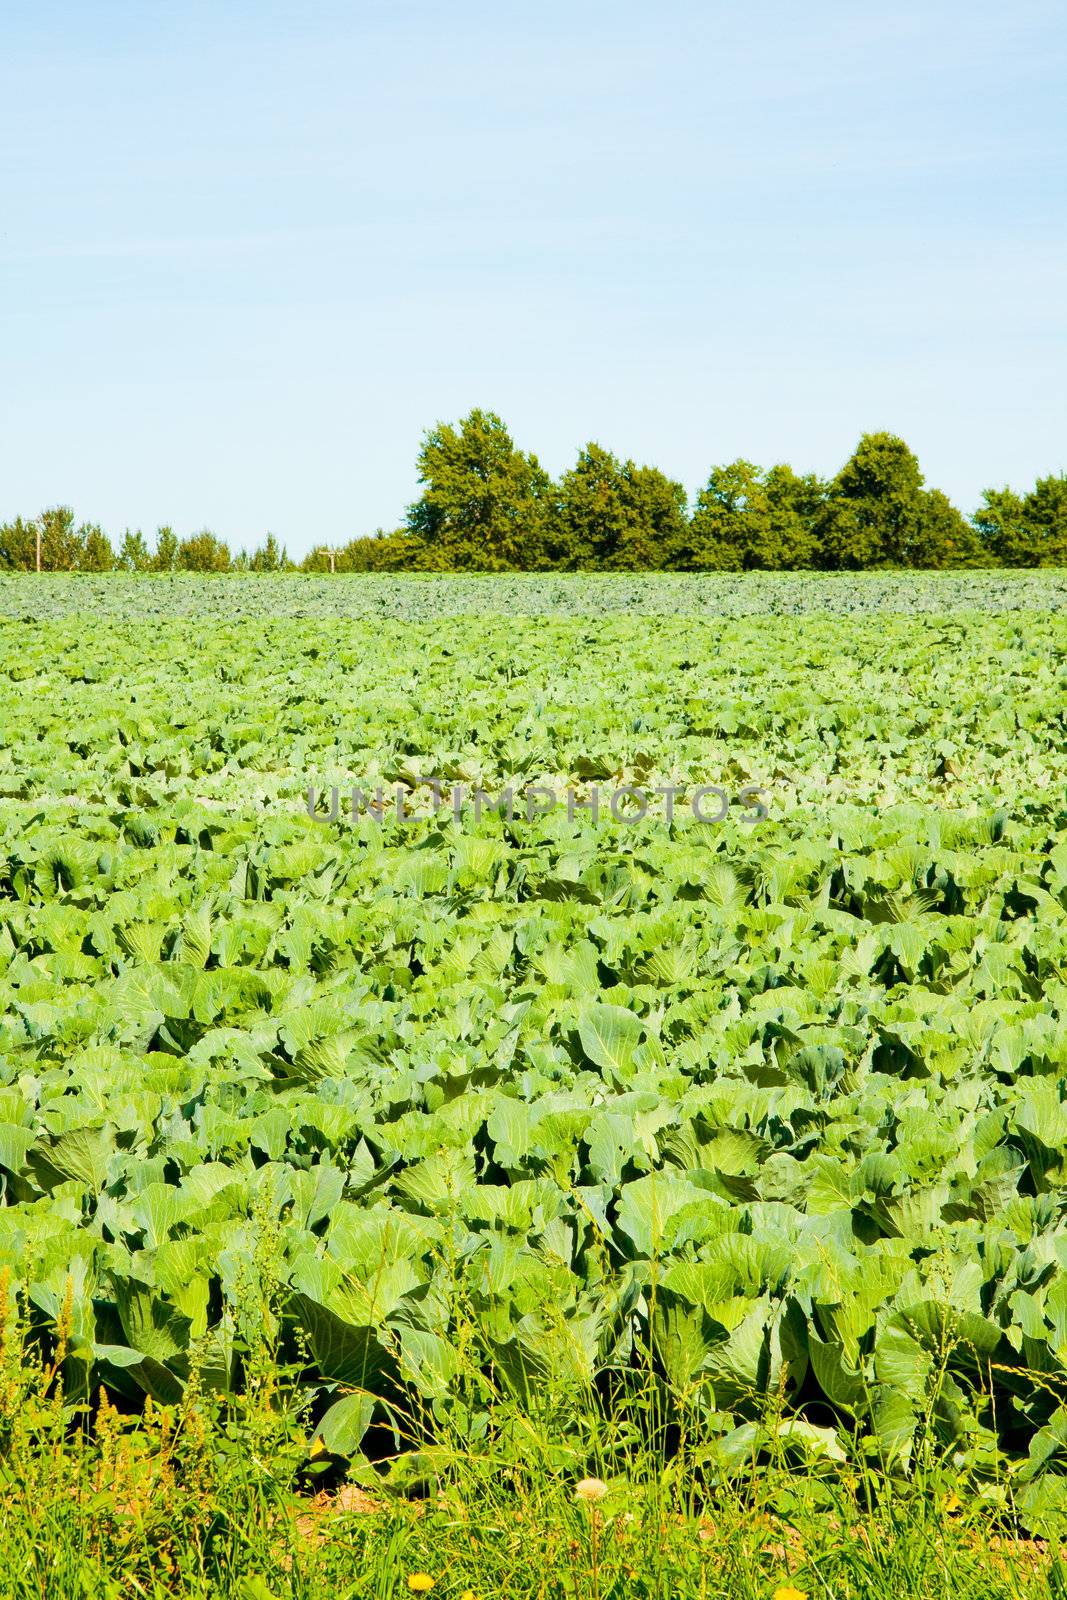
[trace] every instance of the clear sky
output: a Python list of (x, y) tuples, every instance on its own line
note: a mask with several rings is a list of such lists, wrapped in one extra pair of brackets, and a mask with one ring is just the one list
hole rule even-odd
[(558, 472), (590, 438), (699, 487), (712, 464), (739, 456), (833, 472), (867, 428), (903, 433), (934, 483), (970, 510), (984, 487), (1067, 467), (1067, 15), (1059, 0), (911, 0), (870, 8), (849, 0), (536, 0), (420, 0), (164, 3), (159, 0), (1, 0), (0, 34), (0, 519), (62, 501), (109, 529), (208, 526), (237, 546), (275, 530), (293, 553), (398, 523), (416, 491), (415, 456), (422, 430), (480, 404), (502, 413), (518, 441)]

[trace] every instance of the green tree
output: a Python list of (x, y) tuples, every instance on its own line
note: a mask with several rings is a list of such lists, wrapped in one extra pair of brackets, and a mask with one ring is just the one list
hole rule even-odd
[(106, 535), (98, 525), (85, 525), (79, 532), (81, 547), (78, 559), (79, 570), (90, 572), (103, 572), (112, 570), (116, 564), (114, 552)]
[(250, 561), (250, 571), (270, 573), (292, 569), (285, 547), (279, 545), (273, 533), (268, 532), (264, 545), (254, 552)]
[(84, 548), (86, 530), (76, 527), (73, 510), (68, 506), (57, 506), (44, 510), (38, 519), (41, 530), (42, 569), (50, 571), (69, 571), (77, 567)]
[(654, 467), (636, 466), (632, 460), (622, 461), (593, 441), (580, 452), (576, 463), (559, 481), (548, 549), (552, 565), (568, 569), (656, 570), (674, 565), (687, 539), (686, 499), (684, 488)]
[(434, 562), (433, 555), (424, 542), (402, 528), (390, 533), (378, 530), (374, 535), (356, 538), (336, 552), (336, 571), (341, 572), (390, 572), (410, 570), (433, 570)]
[(300, 570), (306, 573), (329, 573), (331, 569), (328, 546), (320, 545), (312, 548), (300, 563)]
[(115, 565), (120, 570), (132, 572), (146, 572), (152, 569), (152, 557), (145, 539), (140, 530), (132, 531), (127, 528), (124, 533), (123, 539), (116, 557)]
[(156, 572), (172, 572), (177, 569), (178, 563), (179, 542), (173, 528), (168, 525), (163, 525), (157, 530), (154, 556), (152, 562), (152, 570)]
[(854, 453), (831, 483), (821, 519), (822, 561), (828, 567), (850, 569), (901, 567), (935, 568), (973, 564), (981, 559), (981, 550), (973, 530), (940, 491), (926, 491), (917, 458), (901, 438), (884, 432), (864, 435)]
[(0, 566), (16, 570), (35, 570), (37, 541), (40, 536), (41, 566), (43, 571), (104, 570), (109, 563), (110, 547), (100, 528), (90, 524), (76, 525), (73, 510), (66, 505), (47, 508), (32, 523), (20, 518), (0, 528)]
[(770, 467), (765, 480), (770, 516), (767, 566), (774, 555), (781, 569), (793, 570), (814, 568), (819, 565), (821, 551), (819, 523), (827, 491), (826, 483), (815, 473), (798, 474), (786, 463)]
[(203, 530), (179, 542), (177, 553), (177, 566), (179, 570), (202, 572), (220, 572), (229, 570), (231, 563), (230, 552), (227, 546), (208, 530)]
[(933, 489), (924, 491), (923, 520), (923, 535), (915, 565), (930, 568), (953, 568), (982, 566), (989, 559), (971, 524), (941, 490)]
[(982, 546), (994, 560), (1009, 566), (1067, 566), (1067, 475), (1060, 474), (1039, 479), (1032, 490), (1023, 497), (1008, 488), (985, 491), (982, 504), (973, 519)]
[(983, 549), (991, 561), (1008, 565), (1026, 565), (1026, 552), (1029, 543), (1024, 520), (1024, 498), (1006, 486), (1001, 489), (988, 489), (984, 491), (982, 503), (971, 519)]
[(425, 435), (418, 457), (419, 482), (424, 486), (420, 499), (409, 508), (406, 524), (408, 534), (422, 543), (427, 566), (439, 570), (507, 571), (541, 567), (547, 563), (546, 535), (551, 506), (551, 480), (534, 455), (517, 450), (503, 421), (494, 413), (475, 408), (457, 427), (442, 423)]
[(1033, 538), (1033, 551), (1036, 565), (1067, 565), (1067, 473), (1038, 479), (1034, 489), (1025, 498), (1025, 518)]
[(38, 523), (18, 517), (13, 521), (0, 525), (0, 570), (32, 570), (35, 566), (36, 542)]
[(725, 466), (714, 468), (696, 500), (682, 565), (693, 570), (795, 570), (818, 566), (820, 547), (818, 525), (826, 486), (814, 475), (800, 476), (783, 463), (765, 470), (741, 458)]

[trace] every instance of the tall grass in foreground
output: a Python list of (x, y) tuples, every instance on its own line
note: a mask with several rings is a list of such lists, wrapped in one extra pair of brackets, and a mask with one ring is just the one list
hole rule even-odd
[(269, 1325), (245, 1347), (245, 1390), (239, 1398), (210, 1395), (193, 1372), (180, 1404), (124, 1415), (103, 1393), (81, 1405), (69, 1403), (62, 1385), (70, 1329), (69, 1304), (50, 1349), (30, 1339), (24, 1315), (6, 1296), (6, 1273), (0, 1298), (0, 1596), (101, 1600), (130, 1596), (383, 1597), (431, 1591), (446, 1600), (475, 1597), (713, 1597), (717, 1600), (885, 1600), (992, 1600), (1045, 1595), (1067, 1600), (1067, 1564), (1042, 1541), (1027, 1540), (956, 1490), (931, 1459), (900, 1478), (856, 1465), (797, 1473), (774, 1429), (744, 1469), (713, 1485), (700, 1474), (700, 1441), (664, 1427), (653, 1369), (605, 1413), (590, 1399), (583, 1414), (569, 1414), (567, 1443), (550, 1386), (530, 1391), (523, 1406), (501, 1396), (487, 1431), (472, 1441), (459, 1404), (452, 1416), (395, 1418), (410, 1451), (345, 1479), (345, 1464), (323, 1452), (271, 1340)]

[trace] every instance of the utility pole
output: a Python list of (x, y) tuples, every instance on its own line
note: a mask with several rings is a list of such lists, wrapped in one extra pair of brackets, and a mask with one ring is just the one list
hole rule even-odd
[(35, 530), (36, 562), (36, 569), (37, 573), (41, 573), (42, 553), (42, 535), (40, 523), (38, 520)]
[(330, 568), (331, 574), (335, 573), (335, 550), (331, 547), (329, 551)]

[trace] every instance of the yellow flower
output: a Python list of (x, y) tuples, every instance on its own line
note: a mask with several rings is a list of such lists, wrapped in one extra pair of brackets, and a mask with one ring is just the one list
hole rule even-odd
[(416, 1593), (425, 1593), (434, 1587), (435, 1580), (427, 1573), (418, 1572), (409, 1576), (407, 1582), (409, 1591)]
[(774, 1592), (772, 1600), (808, 1600), (807, 1592), (795, 1587), (791, 1585), (777, 1588)]
[(473, 1590), (467, 1589), (460, 1595), (460, 1600), (475, 1600), (475, 1596)]
[(594, 1477), (583, 1478), (576, 1486), (574, 1493), (575, 1499), (581, 1503), (592, 1503), (603, 1499), (609, 1492), (608, 1486), (604, 1481)]
[(963, 1504), (957, 1493), (953, 1492), (949, 1494), (944, 1503), (944, 1509), (946, 1513), (951, 1514), (959, 1510)]

